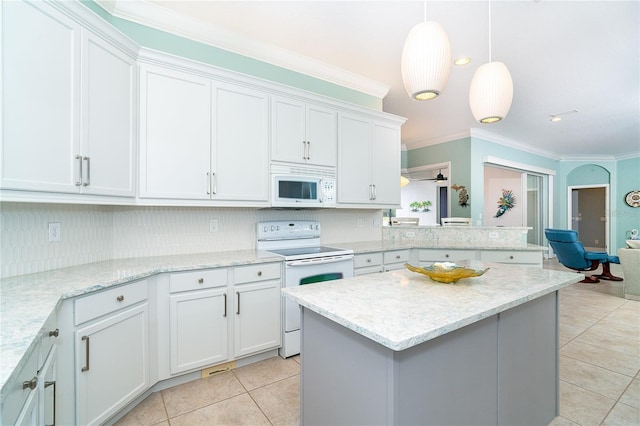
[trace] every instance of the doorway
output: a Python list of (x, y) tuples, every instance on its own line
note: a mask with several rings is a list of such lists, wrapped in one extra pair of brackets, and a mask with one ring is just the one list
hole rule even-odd
[(609, 220), (608, 213), (609, 209), (608, 204), (608, 197), (609, 185), (586, 185), (582, 186), (569, 186), (568, 202), (568, 222), (571, 229), (578, 232), (579, 238), (587, 250), (608, 251), (609, 243), (609, 237), (608, 226)]

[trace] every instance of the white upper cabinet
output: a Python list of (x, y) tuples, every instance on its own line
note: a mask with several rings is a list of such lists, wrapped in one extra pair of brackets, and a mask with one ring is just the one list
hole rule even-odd
[(211, 118), (210, 83), (208, 79), (186, 73), (143, 64), (140, 68), (140, 170), (139, 197), (166, 198), (208, 199), (209, 178), (211, 158)]
[(345, 207), (352, 205), (377, 208), (391, 208), (400, 204), (400, 124), (386, 123), (364, 115), (340, 114), (338, 127), (339, 133), (338, 176), (338, 205)]
[(77, 192), (76, 180), (78, 162), (74, 159), (78, 152), (79, 140), (78, 120), (80, 100), (79, 53), (79, 25), (44, 2), (13, 2), (2, 2), (2, 91), (3, 95), (2, 116), (2, 175), (1, 188), (6, 189), (64, 192)]
[(214, 83), (212, 98), (214, 103), (213, 120), (214, 134), (212, 144), (214, 150), (212, 164), (213, 181), (212, 190), (212, 199), (263, 202), (267, 203), (269, 199), (269, 99), (266, 93), (233, 85)]
[(272, 152), (271, 159), (277, 161), (336, 167), (337, 139), (337, 115), (336, 111), (316, 105), (281, 97), (274, 97), (272, 103)]
[(2, 2), (3, 94), (2, 189), (135, 197), (134, 173), (135, 161), (135, 60), (113, 44), (88, 31), (46, 2), (15, 2)]
[(135, 196), (135, 173), (137, 160), (136, 153), (135, 123), (137, 119), (136, 106), (137, 89), (135, 60), (110, 43), (83, 28), (82, 35), (82, 69), (81, 148), (79, 153), (82, 157), (82, 193), (105, 195)]
[(140, 139), (141, 156), (140, 171), (140, 196), (148, 198), (207, 200), (268, 203), (268, 135), (269, 99), (266, 94), (238, 86), (221, 83), (190, 73), (144, 64), (141, 68), (141, 84), (140, 107), (141, 118)]

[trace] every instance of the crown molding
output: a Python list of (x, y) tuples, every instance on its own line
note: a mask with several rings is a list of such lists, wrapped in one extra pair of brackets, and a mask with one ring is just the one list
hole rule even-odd
[(441, 135), (434, 137), (417, 141), (405, 142), (406, 150), (412, 150), (429, 146), (435, 145), (469, 137), (471, 136), (469, 129), (465, 131)]
[(245, 36), (220, 28), (216, 28), (200, 20), (183, 15), (146, 0), (129, 1), (115, 0), (94, 0), (96, 4), (113, 16), (225, 50), (300, 73), (382, 99), (389, 93), (390, 86), (300, 54), (249, 38)]
[(494, 143), (513, 148), (536, 155), (551, 159), (557, 161), (561, 159), (557, 154), (549, 151), (537, 149), (526, 143), (490, 132), (479, 128), (471, 128), (470, 133), (472, 137), (476, 137)]

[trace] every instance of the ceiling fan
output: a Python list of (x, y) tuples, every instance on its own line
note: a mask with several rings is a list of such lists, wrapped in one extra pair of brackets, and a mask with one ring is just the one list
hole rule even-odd
[[(430, 181), (443, 182), (448, 180), (448, 178), (444, 176), (441, 172), (440, 168), (439, 172), (435, 178), (428, 178), (414, 175), (413, 177), (410, 172), (406, 177), (411, 181)], [(424, 172), (417, 172), (421, 174)]]

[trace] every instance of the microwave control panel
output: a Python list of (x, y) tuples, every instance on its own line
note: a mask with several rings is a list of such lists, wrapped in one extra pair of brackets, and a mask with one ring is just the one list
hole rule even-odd
[(326, 206), (332, 206), (336, 204), (336, 197), (335, 190), (336, 184), (335, 179), (323, 179), (321, 182), (323, 198), (323, 204)]

